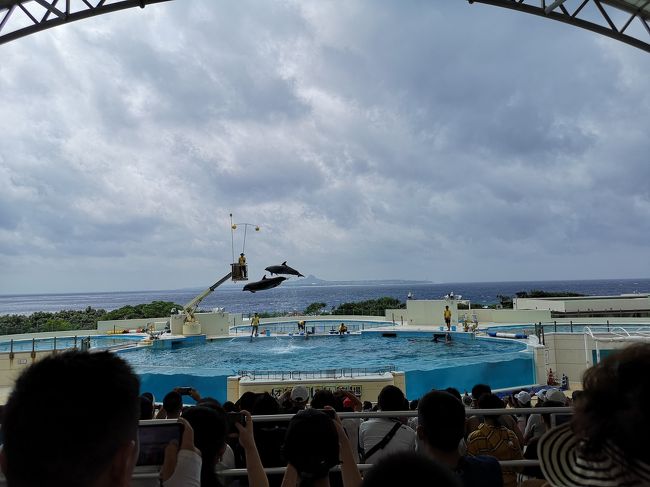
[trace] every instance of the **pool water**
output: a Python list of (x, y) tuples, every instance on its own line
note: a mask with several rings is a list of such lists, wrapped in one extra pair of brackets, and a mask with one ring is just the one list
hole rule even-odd
[(126, 353), (122, 355), (139, 370), (166, 368), (176, 370), (184, 368), (192, 369), (193, 373), (198, 375), (227, 374), (232, 375), (241, 370), (288, 371), (312, 371), (341, 368), (379, 368), (391, 365), (400, 371), (425, 370), (490, 361), (503, 361), (505, 354), (517, 355), (527, 347), (522, 343), (480, 339), (468, 340), (455, 340), (449, 344), (432, 342), (430, 333), (425, 336), (385, 338), (378, 334), (368, 335), (323, 336), (311, 337), (260, 337), (252, 340), (245, 338), (212, 341), (202, 345), (165, 350), (143, 349)]
[(534, 366), (532, 356), (524, 343), (504, 340), (457, 338), (450, 344), (431, 342), (431, 333), (411, 334), (388, 338), (378, 333), (365, 333), (361, 335), (302, 337), (261, 337), (251, 340), (245, 337), (213, 341), (205, 344), (169, 349), (149, 349), (127, 350), (120, 354), (133, 365), (141, 379), (142, 387), (160, 397), (176, 386), (191, 386), (203, 393), (225, 401), (227, 377), (242, 371), (315, 371), (346, 368), (383, 368), (390, 366), (406, 373), (407, 395), (411, 399), (420, 396), (433, 388), (455, 387), (465, 390), (480, 382), (490, 383), (495, 388), (534, 383)]

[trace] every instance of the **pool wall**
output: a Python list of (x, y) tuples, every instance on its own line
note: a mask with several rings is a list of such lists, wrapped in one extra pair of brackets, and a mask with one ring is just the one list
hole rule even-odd
[[(402, 383), (396, 384), (404, 389), (408, 399), (417, 398), (435, 388), (455, 387), (461, 391), (470, 390), (477, 383), (487, 383), (496, 389), (527, 385), (536, 383), (536, 375), (534, 354), (527, 351), (526, 345), (521, 341), (521, 353), (507, 354), (512, 358), (504, 360), (488, 361), (468, 365), (440, 367), (430, 370), (422, 370), (408, 371), (404, 372), (405, 388)], [(234, 394), (231, 377), (229, 382), (227, 375), (202, 376), (185, 373), (165, 373), (171, 370), (158, 373), (146, 367), (139, 373), (143, 391), (148, 391), (161, 398), (174, 387), (190, 386), (196, 389), (204, 396), (211, 396), (221, 401), (237, 399), (240, 394)], [(360, 391), (366, 400), (376, 401), (376, 391), (363, 385), (366, 380), (361, 378), (329, 380), (324, 378), (320, 380), (309, 380), (299, 381), (313, 388), (330, 387), (336, 383), (344, 387), (361, 385)], [(402, 337), (430, 338), (433, 333), (441, 333), (437, 330), (422, 332), (395, 330), (381, 331), (367, 330), (361, 334), (366, 335), (389, 333)], [(290, 382), (279, 380), (260, 382), (261, 388), (249, 382), (246, 390), (276, 390), (286, 388)], [(478, 337), (471, 333), (451, 332), (452, 340), (461, 341), (479, 340), (486, 341), (503, 341), (503, 339)], [(230, 338), (239, 341), (249, 340), (248, 337)], [(276, 336), (272, 339), (282, 338), (291, 339), (291, 337)]]
[(529, 356), (505, 361), (493, 362), (485, 362), (463, 366), (448, 367), (426, 371), (406, 371), (406, 394), (409, 399), (419, 398), (433, 389), (442, 389), (453, 386), (461, 392), (470, 391), (475, 384), (480, 383), (488, 384), (494, 389), (504, 388), (535, 383), (535, 369), (533, 360)]

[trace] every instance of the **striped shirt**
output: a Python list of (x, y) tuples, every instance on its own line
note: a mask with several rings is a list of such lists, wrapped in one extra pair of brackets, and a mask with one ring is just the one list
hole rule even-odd
[[(516, 435), (509, 429), (504, 426), (493, 426), (486, 423), (482, 423), (477, 430), (471, 433), (468, 438), (467, 453), (472, 456), (483, 455), (488, 455), (496, 458), (499, 460), (519, 460), (523, 458), (522, 451)], [(502, 470), (504, 487), (517, 487), (517, 473), (513, 468), (504, 467)]]

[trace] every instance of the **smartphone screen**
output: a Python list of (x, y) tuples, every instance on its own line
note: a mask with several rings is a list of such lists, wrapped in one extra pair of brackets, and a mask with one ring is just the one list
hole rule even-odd
[(172, 440), (176, 440), (180, 446), (184, 426), (175, 420), (150, 420), (146, 421), (141, 421), (139, 425), (139, 454), (136, 466), (149, 465), (162, 465), (164, 457), (164, 449)]
[(245, 417), (242, 413), (238, 412), (227, 412), (228, 430), (228, 434), (239, 434), (239, 431), (235, 425), (238, 423), (245, 427)]

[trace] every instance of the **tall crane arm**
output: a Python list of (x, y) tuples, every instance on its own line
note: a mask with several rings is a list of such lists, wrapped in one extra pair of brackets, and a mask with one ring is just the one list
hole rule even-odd
[(183, 311), (186, 316), (185, 322), (191, 322), (195, 321), (194, 314), (199, 304), (218, 287), (225, 282), (231, 278), (233, 272), (230, 272), (222, 278), (200, 294), (194, 298), (184, 306)]

